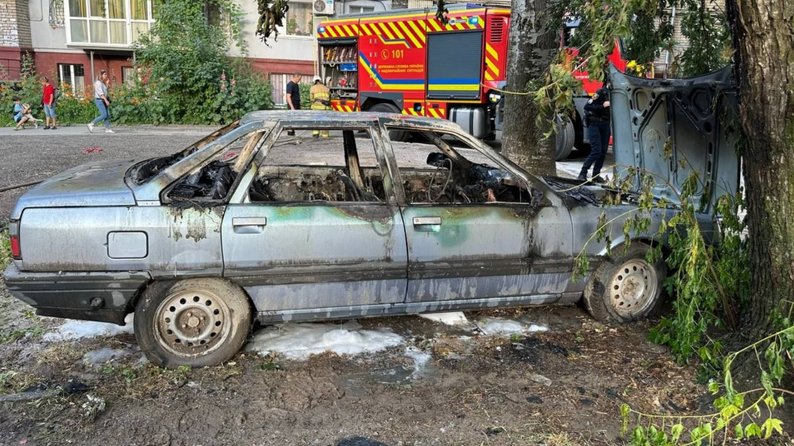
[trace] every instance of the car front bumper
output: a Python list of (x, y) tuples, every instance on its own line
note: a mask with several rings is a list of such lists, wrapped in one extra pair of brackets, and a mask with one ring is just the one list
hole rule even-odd
[(34, 307), (38, 315), (108, 322), (123, 325), (126, 314), (132, 311), (135, 298), (152, 277), (146, 272), (24, 272), (19, 270), (16, 264), (11, 263), (5, 271), (4, 277), (7, 288), (12, 295)]

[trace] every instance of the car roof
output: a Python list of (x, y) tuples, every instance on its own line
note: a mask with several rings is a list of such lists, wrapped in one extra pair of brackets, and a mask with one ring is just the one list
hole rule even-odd
[(297, 111), (287, 110), (261, 110), (247, 113), (241, 120), (241, 124), (247, 124), (251, 122), (284, 121), (294, 124), (353, 123), (369, 123), (384, 119), (394, 122), (417, 125), (424, 127), (433, 127), (440, 130), (455, 130), (460, 131), (460, 127), (450, 121), (434, 118), (393, 113), (371, 112), (353, 112), (319, 111), (301, 110)]

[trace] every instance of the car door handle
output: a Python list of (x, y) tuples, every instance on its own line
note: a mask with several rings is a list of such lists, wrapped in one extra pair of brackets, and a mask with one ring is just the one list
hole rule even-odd
[(441, 225), (442, 221), (441, 217), (413, 217), (413, 226), (434, 225)]
[(232, 219), (232, 224), (234, 227), (251, 226), (267, 226), (267, 217), (236, 217)]

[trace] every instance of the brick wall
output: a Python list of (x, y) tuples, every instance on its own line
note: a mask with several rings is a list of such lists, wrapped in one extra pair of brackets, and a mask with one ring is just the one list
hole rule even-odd
[(19, 30), (17, 14), (17, 0), (0, 0), (0, 47), (19, 47)]
[(32, 48), (32, 42), (30, 20), (29, 0), (16, 0), (16, 15), (18, 30), (18, 39), (20, 48)]

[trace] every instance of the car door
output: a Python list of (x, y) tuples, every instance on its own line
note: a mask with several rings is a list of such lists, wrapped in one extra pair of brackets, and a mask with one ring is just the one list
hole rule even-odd
[[(565, 289), (571, 273), (571, 221), (567, 209), (545, 196), (546, 191), (536, 189), (495, 161), (497, 154), (490, 150), (490, 158), (479, 151), (479, 144), (464, 133), (436, 132), (429, 128), (421, 132), (414, 126), (404, 127), (383, 122), (387, 130), (404, 130), (410, 134), (412, 143), (390, 142), (399, 177), (396, 182), (401, 188), (401, 206), (408, 247), (409, 275), (406, 302), (454, 301), (493, 298), (526, 300), (529, 295), (539, 302), (556, 300)], [(478, 172), (474, 175), (459, 174), (460, 169)]]
[(232, 198), (223, 218), (222, 228), (224, 275), (244, 287), (252, 298), (260, 314), (319, 314), (328, 318), (335, 311), (350, 312), (352, 308), (369, 305), (386, 307), (405, 300), (407, 260), (405, 234), (399, 209), (393, 197), (389, 180), (380, 165), (379, 142), (373, 138), (370, 125), (338, 132), (331, 124), (330, 138), (312, 138), (310, 129), (296, 129), (296, 136), (290, 137), (280, 128), (274, 131)]

